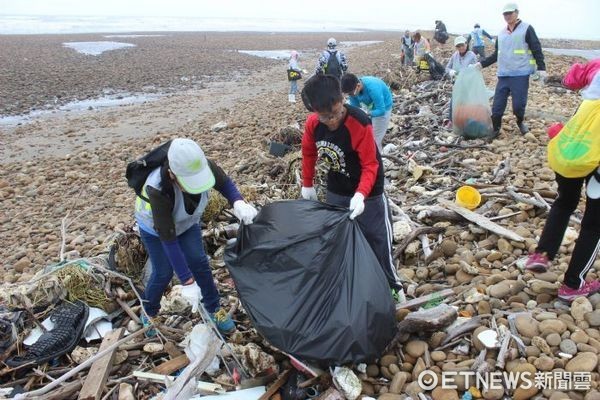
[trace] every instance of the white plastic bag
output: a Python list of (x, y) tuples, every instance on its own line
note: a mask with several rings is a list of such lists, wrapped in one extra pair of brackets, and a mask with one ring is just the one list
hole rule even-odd
[(332, 376), (334, 385), (340, 390), (345, 397), (350, 400), (355, 400), (360, 396), (362, 389), (362, 385), (360, 379), (355, 375), (353, 371), (348, 368), (344, 367), (338, 367), (336, 366), (333, 371)]
[[(209, 343), (214, 335), (213, 331), (206, 324), (197, 324), (184, 340), (185, 346), (185, 353), (192, 363), (196, 358), (196, 357), (204, 355), (208, 350), (205, 343)], [(207, 369), (206, 368), (206, 373), (212, 376), (218, 372), (220, 363), (219, 359), (216, 355)]]
[(485, 137), (491, 135), (492, 131), (491, 110), (489, 104), (489, 97), (488, 91), (485, 85), (481, 71), (475, 68), (464, 68), (460, 73), (454, 85), (452, 93), (452, 115), (453, 129), (455, 133), (469, 139), (473, 139)]

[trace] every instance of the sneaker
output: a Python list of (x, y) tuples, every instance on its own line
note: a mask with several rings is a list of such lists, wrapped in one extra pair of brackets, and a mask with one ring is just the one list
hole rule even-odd
[(560, 287), (558, 291), (558, 295), (559, 299), (569, 302), (573, 301), (578, 297), (587, 297), (595, 293), (600, 292), (600, 281), (594, 281), (590, 282), (586, 282), (580, 289), (573, 289), (564, 284)]
[[(145, 314), (142, 314), (140, 318), (141, 321), (144, 328), (152, 325), (155, 324), (155, 319), (151, 317), (148, 319)], [(156, 328), (152, 327), (146, 331), (144, 335), (148, 338), (155, 337), (157, 334)]]
[(212, 320), (214, 321), (219, 331), (224, 334), (229, 334), (234, 332), (236, 328), (234, 323), (232, 319), (224, 308), (220, 308), (211, 315)]
[(523, 122), (517, 124), (520, 132), (523, 135), (529, 132), (529, 129), (527, 125)]
[(546, 272), (549, 266), (550, 262), (547, 256), (543, 253), (539, 253), (535, 252), (529, 256), (525, 264), (525, 269), (532, 272), (541, 273)]

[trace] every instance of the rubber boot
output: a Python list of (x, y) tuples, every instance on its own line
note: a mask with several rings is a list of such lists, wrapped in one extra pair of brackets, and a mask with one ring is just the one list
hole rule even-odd
[(289, 94), (288, 96), (288, 100), (290, 103), (294, 103), (296, 102), (295, 95), (296, 94)]
[(498, 137), (500, 133), (501, 123), (502, 121), (502, 117), (496, 117), (492, 116), (492, 121), (493, 131), (491, 137), (490, 135), (490, 140), (492, 140)]
[(517, 123), (519, 130), (522, 135), (524, 135), (529, 132), (529, 128), (528, 128), (527, 124), (524, 123), (523, 119), (517, 119)]

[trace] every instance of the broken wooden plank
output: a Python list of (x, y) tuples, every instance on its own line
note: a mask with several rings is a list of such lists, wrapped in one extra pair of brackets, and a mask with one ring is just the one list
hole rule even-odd
[(141, 320), (140, 319), (137, 315), (130, 307), (126, 302), (122, 300), (118, 297), (114, 297), (116, 301), (119, 305), (127, 314), (132, 320), (139, 324), (141, 324)]
[(396, 309), (413, 309), (425, 304), (432, 300), (441, 299), (445, 298), (454, 294), (454, 291), (451, 289), (445, 289), (440, 291), (428, 294), (412, 300), (402, 303), (396, 305)]
[(269, 400), (275, 393), (279, 391), (279, 390), (287, 381), (291, 372), (291, 369), (286, 369), (280, 376), (258, 400)]
[(187, 366), (190, 362), (189, 358), (184, 354), (181, 355), (163, 363), (159, 365), (152, 369), (152, 372), (158, 374), (169, 375), (174, 372)]
[(165, 351), (168, 353), (170, 358), (173, 359), (178, 357), (185, 353), (181, 350), (171, 341), (167, 341), (164, 346)]
[[(113, 363), (116, 352), (116, 347), (113, 351), (98, 359), (93, 363), (87, 376), (84, 384), (78, 398), (81, 400), (100, 400), (109, 373)], [(125, 328), (119, 328), (108, 333), (104, 338), (98, 351), (104, 350), (120, 340), (125, 332)]]
[(499, 235), (518, 242), (522, 242), (526, 239), (512, 231), (497, 224), (485, 217), (460, 206), (448, 200), (442, 199), (438, 199), (438, 202), (445, 207), (456, 212), (468, 220), (483, 228)]
[(66, 399), (75, 394), (81, 389), (82, 381), (74, 381), (65, 384), (65, 385), (47, 393), (43, 396), (38, 397), (34, 397), (34, 399), (45, 400), (59, 400)]

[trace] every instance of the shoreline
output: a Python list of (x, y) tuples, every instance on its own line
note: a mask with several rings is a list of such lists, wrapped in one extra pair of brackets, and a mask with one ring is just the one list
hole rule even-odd
[[(98, 56), (85, 55), (64, 46), (64, 42), (75, 41), (89, 42), (106, 40), (100, 34), (58, 35), (29, 35), (9, 37), (5, 36), (0, 44), (0, 51), (5, 56), (0, 61), (0, 87), (5, 88), (0, 94), (0, 116), (17, 115), (53, 104), (63, 105), (72, 101), (99, 97), (106, 90), (117, 92), (142, 93), (159, 91), (170, 93), (201, 87), (207, 82), (236, 80), (241, 82), (254, 72), (283, 64), (280, 61), (243, 54), (237, 50), (295, 49), (305, 51), (310, 61), (322, 48), (331, 34), (316, 33), (304, 34), (291, 33), (272, 35), (268, 33), (211, 33), (174, 33), (167, 36), (150, 36), (127, 38), (119, 40), (136, 46), (102, 53)], [(385, 32), (345, 33), (337, 35), (337, 41), (389, 40), (399, 36), (395, 33)]]
[[(365, 32), (309, 33), (283, 32), (276, 33), (260, 32), (168, 32), (163, 36), (141, 34), (118, 38), (114, 35), (92, 34), (5, 35), (0, 43), (0, 52), (6, 56), (0, 59), (0, 86), (6, 89), (0, 93), (0, 117), (19, 116), (30, 112), (51, 109), (73, 102), (99, 98), (106, 94), (127, 95), (168, 95), (194, 89), (200, 89), (212, 82), (243, 81), (256, 71), (262, 71), (277, 65), (284, 65), (284, 61), (254, 56), (243, 52), (295, 49), (303, 52), (310, 70), (328, 37), (333, 36), (340, 42), (385, 41), (399, 40), (401, 33), (392, 31), (363, 31)], [(98, 55), (85, 55), (63, 45), (75, 41), (83, 42), (106, 41), (114, 40), (134, 46), (105, 52)], [(583, 50), (591, 48), (600, 49), (600, 42), (554, 40), (542, 39), (543, 46), (562, 49), (575, 48)], [(422, 31), (427, 38), (433, 34), (429, 31)]]

